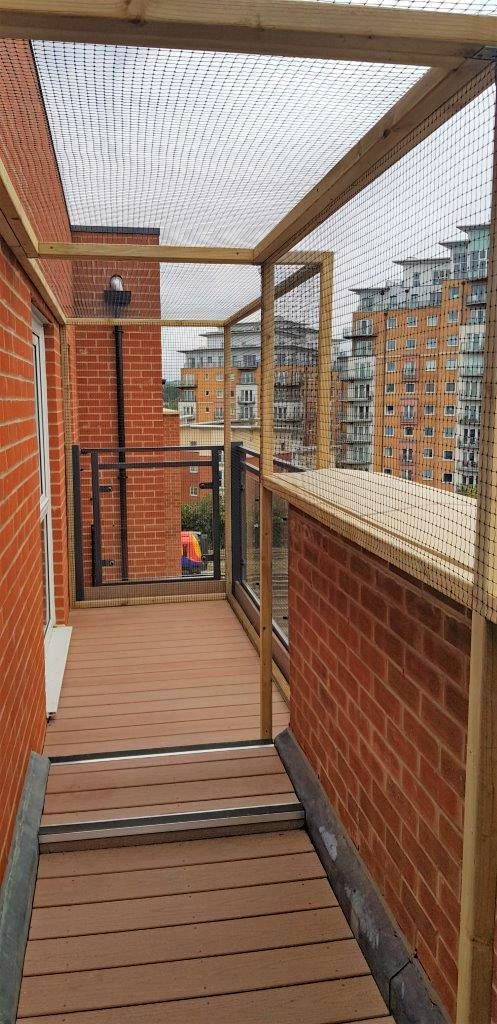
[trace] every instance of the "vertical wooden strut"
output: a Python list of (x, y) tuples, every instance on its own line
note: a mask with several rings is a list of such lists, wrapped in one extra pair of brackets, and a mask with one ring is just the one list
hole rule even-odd
[(226, 593), (230, 594), (232, 590), (232, 575), (231, 492), (231, 368), (232, 361), (231, 352), (231, 326), (224, 326), (224, 393), (223, 397), (224, 443), (224, 527), (225, 549), (225, 573)]
[[(494, 173), (488, 278), (486, 335), (480, 435), (480, 454), (474, 580), (475, 607), (482, 613), (473, 612), (468, 726), (461, 905), (458, 969), (457, 1024), (489, 1024), (491, 1017), (497, 873), (497, 565), (497, 189), (497, 140), (494, 149)], [(497, 119), (494, 140), (497, 135)]]
[(334, 258), (332, 253), (323, 253), (321, 258), (320, 279), (320, 302), (318, 348), (317, 383), (316, 436), (316, 469), (330, 468), (332, 447), (331, 442), (331, 392), (332, 370), (332, 311), (333, 289), (333, 266)]
[(273, 469), (274, 354), (274, 265), (265, 263), (262, 268), (261, 346), (260, 425), (260, 616), (260, 734), (262, 739), (270, 739), (272, 735), (272, 491), (265, 486), (266, 479)]

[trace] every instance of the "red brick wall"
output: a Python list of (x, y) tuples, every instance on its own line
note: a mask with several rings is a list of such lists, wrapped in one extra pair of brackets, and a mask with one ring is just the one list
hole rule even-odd
[[(179, 575), (181, 554), (179, 472), (167, 469), (128, 470), (127, 485), (129, 576), (134, 579)], [(114, 330), (109, 324), (75, 328), (75, 363), (79, 443), (84, 447), (107, 447), (117, 445), (116, 380)], [(164, 446), (165, 429), (163, 413), (161, 327), (127, 325), (123, 324), (124, 387), (126, 443), (129, 447)], [(112, 274), (119, 273), (123, 278), (125, 289), (131, 291), (131, 302), (126, 311), (130, 317), (160, 317), (159, 263), (115, 262), (85, 260), (74, 264), (74, 286), (80, 313), (87, 316), (109, 314), (102, 297)], [(119, 509), (118, 476), (117, 471), (108, 471), (101, 474), (102, 485), (111, 484), (112, 492), (101, 494), (103, 558), (114, 560), (114, 566), (103, 569), (104, 582), (120, 578)], [(91, 516), (89, 460), (84, 458), (82, 478), (84, 552), (86, 583), (91, 581), (91, 556), (90, 533)], [(157, 244), (157, 232), (138, 234), (85, 232), (74, 232), (74, 240)]]
[(289, 616), (291, 680), (291, 726), (393, 914), (452, 1016), (455, 1011), (468, 683), (469, 673), (470, 617), (466, 610), (294, 510), (290, 514)]

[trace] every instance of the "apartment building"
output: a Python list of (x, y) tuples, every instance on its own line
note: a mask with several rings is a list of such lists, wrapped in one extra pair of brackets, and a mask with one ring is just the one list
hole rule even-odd
[(338, 441), (337, 465), (380, 472), (444, 489), (474, 493), (478, 480), (478, 455), (486, 302), (486, 282), (489, 240), (489, 226), (481, 224), (459, 227), (460, 237), (440, 243), (447, 255), (424, 258), (410, 258), (398, 262), (402, 272), (400, 280), (387, 280), (383, 286), (352, 289), (358, 297), (358, 309), (353, 313), (351, 330), (345, 334), (336, 363), (339, 383), (336, 417)]
[[(314, 444), (316, 387), (317, 342), (318, 331), (303, 324), (281, 318), (275, 318), (275, 361), (274, 421), (279, 451), (301, 452), (311, 449)], [(185, 365), (181, 371), (179, 411), (181, 424), (207, 424), (220, 425), (223, 421), (223, 373), (224, 359), (222, 331), (213, 331), (201, 335), (202, 343), (196, 348), (184, 351)], [(259, 419), (260, 371), (260, 351), (261, 345), (260, 322), (236, 325), (232, 330), (231, 415), (234, 424), (249, 426), (257, 426)]]

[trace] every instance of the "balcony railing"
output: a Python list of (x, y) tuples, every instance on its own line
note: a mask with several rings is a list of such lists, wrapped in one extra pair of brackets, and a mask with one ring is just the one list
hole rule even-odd
[(466, 460), (456, 460), (456, 470), (461, 473), (468, 474), (474, 474), (478, 472), (478, 462), (469, 462)]
[(468, 413), (460, 412), (462, 413), (458, 413), (458, 421), (464, 425), (469, 425), (473, 424), (480, 425), (480, 417), (478, 414)]
[(481, 306), (485, 306), (487, 302), (487, 298), (486, 294), (478, 295), (480, 294), (475, 294), (467, 297), (466, 301), (466, 305), (470, 307)]

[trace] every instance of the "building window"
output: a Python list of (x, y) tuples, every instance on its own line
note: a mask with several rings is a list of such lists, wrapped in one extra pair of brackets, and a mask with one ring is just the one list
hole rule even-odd
[(386, 367), (386, 371), (387, 373), (391, 373), (395, 372), (395, 362), (387, 362)]
[(411, 315), (407, 316), (406, 321), (407, 326), (417, 326), (418, 319), (416, 315)]
[(393, 383), (387, 383), (385, 386), (385, 393), (389, 394), (393, 394), (395, 391), (395, 384)]
[(386, 342), (386, 351), (395, 351), (396, 349), (396, 340), (394, 339), (388, 339)]
[(424, 413), (427, 417), (428, 416), (434, 415), (435, 408), (433, 404), (429, 404), (424, 406)]
[(406, 383), (405, 386), (405, 392), (408, 393), (415, 393), (415, 384), (413, 383)]
[(455, 393), (456, 389), (456, 385), (454, 381), (450, 382), (445, 382), (445, 387), (444, 389), (446, 393)]
[(453, 405), (446, 405), (444, 408), (444, 415), (449, 416), (453, 416), (455, 413), (455, 406)]
[(195, 485), (191, 485), (189, 491), (190, 497), (194, 497), (198, 496), (198, 487)]
[(453, 286), (449, 288), (449, 298), (454, 299), (459, 297), (459, 287), (457, 286)]
[(426, 348), (429, 349), (436, 349), (437, 347), (437, 339), (432, 337), (426, 340)]
[(455, 358), (448, 358), (446, 362), (446, 369), (448, 370), (452, 370), (457, 369), (457, 359)]
[(392, 470), (389, 468), (384, 468), (383, 471), (384, 475), (392, 475)]
[(389, 329), (394, 329), (397, 325), (397, 318), (392, 316), (387, 318), (386, 324), (386, 328)]
[(458, 310), (449, 310), (447, 314), (447, 319), (449, 323), (457, 323), (459, 319), (459, 314)]
[(436, 360), (434, 359), (429, 359), (431, 360), (426, 360), (425, 365), (426, 372), (427, 371), (435, 371), (436, 369)]
[(431, 448), (427, 448), (423, 449), (423, 457), (426, 458), (432, 458), (433, 456), (433, 449)]
[(384, 447), (383, 451), (384, 457), (389, 458), (393, 457), (393, 447), (389, 446), (388, 447)]
[(443, 476), (443, 482), (446, 483), (451, 484), (453, 481), (453, 474), (451, 473), (444, 473)]
[(429, 469), (423, 469), (422, 472), (422, 479), (427, 480), (432, 480), (433, 478), (433, 470)]
[(412, 427), (405, 427), (404, 430), (404, 435), (405, 437), (409, 437), (413, 436), (414, 432), (414, 428)]
[(394, 436), (394, 427), (392, 426), (385, 426), (384, 429), (384, 436), (386, 436), (390, 437)]
[(417, 343), (415, 338), (410, 338), (406, 340), (406, 349), (415, 349)]
[(447, 339), (447, 343), (448, 347), (457, 347), (459, 343), (459, 339), (458, 335), (450, 335)]
[(430, 394), (436, 393), (435, 392), (435, 381), (429, 381), (425, 383), (425, 393)]
[(223, 390), (219, 389), (216, 392), (216, 396), (218, 399), (222, 399), (223, 397)]
[(455, 433), (455, 431), (453, 427), (446, 427), (443, 432), (443, 436), (447, 438), (449, 438), (454, 437)]
[(208, 397), (209, 395), (209, 390), (205, 390), (205, 397)]
[(217, 374), (216, 377), (216, 381), (221, 382), (223, 381), (223, 374)]
[(443, 453), (443, 459), (448, 461), (453, 460), (453, 450), (444, 450)]
[(198, 473), (199, 468), (198, 465), (190, 465), (189, 469), (191, 474), (195, 474)]
[(394, 405), (386, 405), (385, 408), (385, 415), (389, 416), (394, 415)]
[(436, 315), (429, 315), (426, 320), (427, 326), (437, 326), (438, 322), (438, 316)]
[(433, 437), (434, 435), (434, 428), (431, 426), (429, 426), (424, 428), (424, 436), (429, 437)]

